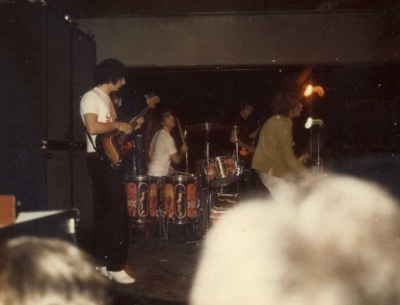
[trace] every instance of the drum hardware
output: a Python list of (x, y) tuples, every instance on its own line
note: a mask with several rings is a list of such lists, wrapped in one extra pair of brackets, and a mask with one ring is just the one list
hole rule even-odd
[(198, 224), (201, 219), (200, 204), (198, 193), (198, 189), (199, 185), (197, 176), (191, 175), (171, 175), (169, 176), (162, 177), (161, 206), (163, 223), (166, 223), (165, 232), (164, 230), (166, 242), (169, 238), (169, 231), (170, 225), (177, 224), (177, 225), (188, 224), (193, 225), (196, 233), (198, 233)]
[(236, 160), (239, 160), (239, 149), (237, 133), (238, 126), (236, 125), (234, 125), (234, 133), (235, 149), (235, 154)]
[[(190, 171), (189, 170), (189, 165), (188, 154), (188, 150), (185, 154), (185, 164), (186, 172)], [(186, 139), (187, 135), (187, 129), (185, 129), (184, 134), (184, 139)]]
[(185, 176), (196, 177), (196, 175), (188, 172), (175, 171), (170, 174), (172, 175), (181, 175)]
[[(184, 134), (182, 131), (181, 124), (180, 125), (180, 121), (177, 117), (176, 119), (177, 123), (182, 142), (183, 144), (187, 144), (185, 140), (187, 134), (187, 130), (186, 129)], [(188, 154), (186, 151), (185, 155), (186, 163), (186, 172), (190, 171), (189, 170), (188, 165)]]
[(209, 223), (209, 227), (212, 227), (219, 218), (224, 215), (229, 214), (229, 211), (236, 206), (241, 203), (241, 197), (237, 194), (210, 193), (210, 202)]

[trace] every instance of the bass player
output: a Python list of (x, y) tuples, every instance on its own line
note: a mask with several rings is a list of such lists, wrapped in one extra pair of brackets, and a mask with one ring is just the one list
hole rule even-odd
[[(102, 274), (119, 283), (132, 283), (136, 280), (124, 270), (127, 256), (128, 240), (128, 217), (126, 205), (125, 188), (123, 182), (123, 167), (115, 168), (111, 167), (109, 161), (97, 153), (95, 144), (97, 136), (106, 134), (117, 130), (124, 134), (130, 134), (133, 129), (139, 129), (144, 121), (143, 117), (136, 118), (136, 125), (117, 121), (117, 115), (110, 94), (119, 90), (125, 84), (126, 66), (116, 59), (105, 59), (95, 67), (95, 87), (83, 95), (80, 105), (80, 113), (87, 132), (87, 169), (93, 183), (93, 208), (94, 212), (93, 245), (93, 254), (98, 260), (98, 269)], [(159, 97), (153, 97), (147, 100), (147, 104), (155, 102)]]

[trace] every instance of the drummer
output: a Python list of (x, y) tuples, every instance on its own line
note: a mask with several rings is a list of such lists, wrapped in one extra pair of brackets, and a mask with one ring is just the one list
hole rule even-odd
[(175, 171), (171, 165), (171, 161), (175, 164), (179, 164), (183, 159), (188, 149), (188, 147), (184, 142), (178, 150), (176, 146), (174, 138), (170, 134), (172, 129), (176, 126), (176, 120), (171, 111), (167, 109), (163, 109), (156, 118), (156, 122), (161, 126), (153, 136), (150, 144), (148, 156), (149, 156), (148, 173), (149, 176), (155, 176), (160, 177), (169, 175)]

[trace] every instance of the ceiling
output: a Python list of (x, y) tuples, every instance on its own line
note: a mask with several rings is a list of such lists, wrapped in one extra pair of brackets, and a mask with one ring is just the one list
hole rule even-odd
[(400, 9), (400, 0), (290, 0), (116, 0), (112, 1), (108, 0), (47, 0), (51, 5), (68, 13), (75, 19), (84, 18), (117, 17), (140, 15), (167, 15), (176, 14), (199, 13), (250, 12), (303, 11), (328, 11), (361, 10), (380, 10), (395, 11)]

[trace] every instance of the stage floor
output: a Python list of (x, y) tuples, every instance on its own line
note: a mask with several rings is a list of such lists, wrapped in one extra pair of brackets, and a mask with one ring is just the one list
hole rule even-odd
[(153, 239), (138, 243), (132, 243), (129, 250), (128, 257), (128, 272), (135, 277), (136, 283), (124, 285), (112, 282), (112, 292), (115, 297), (115, 305), (146, 304), (188, 304), (188, 298), (197, 265), (203, 245), (203, 241), (193, 242), (185, 242), (181, 236), (175, 236), (176, 240), (171, 239), (167, 242), (162, 240)]
[[(201, 198), (202, 214), (200, 225), (196, 227), (191, 224), (173, 224), (169, 226), (168, 242), (162, 227), (161, 233), (158, 226), (153, 225), (152, 230), (148, 230), (147, 224), (133, 224), (127, 263), (127, 272), (134, 276), (136, 282), (132, 284), (118, 284), (110, 281), (111, 291), (115, 298), (114, 305), (139, 305), (150, 304), (154, 305), (171, 304), (182, 305), (187, 304), (199, 259), (206, 239), (208, 227), (212, 228), (212, 224), (207, 224), (209, 208), (204, 204), (204, 198)], [(251, 204), (251, 199), (266, 199), (270, 194), (263, 188), (246, 192), (239, 192), (242, 204)], [(221, 203), (231, 198), (222, 196)], [(230, 195), (236, 192), (230, 191)]]

